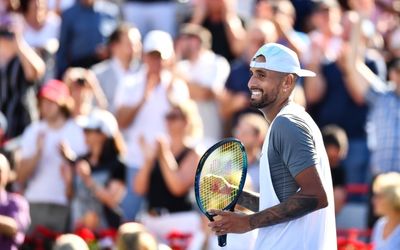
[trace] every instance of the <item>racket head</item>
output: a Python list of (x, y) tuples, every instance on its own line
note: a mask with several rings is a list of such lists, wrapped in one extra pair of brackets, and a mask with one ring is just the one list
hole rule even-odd
[[(200, 160), (196, 171), (195, 180), (195, 195), (197, 204), (203, 214), (204, 213), (211, 221), (213, 217), (208, 211), (211, 209), (226, 210), (233, 210), (234, 207), (243, 189), (247, 172), (247, 156), (243, 144), (235, 138), (227, 138), (220, 141), (208, 149), (203, 155)], [(229, 194), (222, 194), (211, 191), (210, 175), (211, 176), (224, 179), (231, 185), (237, 187), (236, 191)]]

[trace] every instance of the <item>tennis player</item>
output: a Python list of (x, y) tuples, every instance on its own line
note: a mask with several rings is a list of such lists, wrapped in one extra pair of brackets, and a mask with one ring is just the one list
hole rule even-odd
[(258, 236), (255, 249), (262, 250), (270, 249), (277, 250), (326, 250), (337, 249), (334, 207), (332, 182), (328, 160), (319, 128), (303, 108), (292, 101), (293, 91), (298, 77), (314, 77), (315, 73), (300, 68), (299, 60), (295, 52), (279, 44), (271, 43), (264, 45), (257, 51), (250, 64), (251, 77), (248, 83), (251, 94), (251, 105), (261, 110), (269, 123), (270, 127), (263, 145), (262, 154), (260, 160), (260, 195), (244, 191), (239, 198), (238, 204), (256, 212), (252, 214), (215, 210), (209, 211), (216, 215), (215, 221), (208, 224), (217, 235), (231, 233), (242, 233), (259, 228)]

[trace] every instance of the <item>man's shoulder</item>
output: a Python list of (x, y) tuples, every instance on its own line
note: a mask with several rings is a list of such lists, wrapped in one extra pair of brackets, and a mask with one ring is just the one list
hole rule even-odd
[(288, 113), (277, 116), (274, 121), (271, 127), (271, 135), (275, 136), (286, 137), (287, 139), (294, 138), (294, 135), (299, 132), (308, 134), (312, 134), (312, 126), (311, 122), (313, 122), (312, 118), (305, 111), (301, 112), (301, 111), (297, 113)]

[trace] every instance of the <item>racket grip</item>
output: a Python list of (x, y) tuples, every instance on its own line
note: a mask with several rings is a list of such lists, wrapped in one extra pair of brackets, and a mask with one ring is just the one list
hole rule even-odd
[(222, 247), (226, 246), (227, 236), (227, 234), (219, 236), (218, 237), (218, 244), (221, 248)]

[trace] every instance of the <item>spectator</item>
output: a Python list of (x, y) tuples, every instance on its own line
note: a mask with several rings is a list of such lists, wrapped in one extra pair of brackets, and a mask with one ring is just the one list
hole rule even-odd
[(296, 17), (296, 13), (293, 4), (288, 0), (281, 0), (279, 1), (274, 1), (271, 3), (272, 5), (273, 16), (271, 20), (273, 21), (277, 29), (278, 33), (278, 38), (277, 42), (283, 45), (287, 46), (293, 50), (298, 54), (301, 61), (304, 57), (303, 53), (306, 53), (310, 42), (307, 34), (295, 30), (294, 27)]
[(386, 35), (390, 31), (397, 27), (398, 27), (399, 18), (400, 11), (398, 7), (396, 7), (396, 1), (390, 0), (351, 0), (347, 2), (351, 9), (359, 13), (362, 17), (371, 22), (376, 29), (379, 34)]
[(48, 10), (47, 0), (21, 0), (21, 9), (24, 19), (24, 26), (23, 35), (28, 44), (33, 47), (36, 51), (46, 63), (46, 72), (44, 78), (44, 82), (55, 77), (55, 54), (59, 45), (59, 37), (61, 20), (59, 16)]
[(374, 182), (373, 187), (373, 202), (376, 215), (381, 216), (374, 226), (372, 236), (372, 242), (375, 250), (385, 250), (398, 249), (400, 246), (400, 225), (399, 221), (400, 213), (400, 174), (397, 172), (389, 172), (378, 176)]
[[(126, 79), (120, 84), (115, 97), (116, 118), (120, 127), (123, 131), (127, 145), (126, 163), (128, 167), (126, 185), (132, 188), (132, 180), (143, 164), (143, 157), (139, 145), (139, 136), (143, 135), (149, 143), (153, 143), (157, 136), (164, 135), (167, 133), (164, 121), (164, 118), (170, 108), (170, 99), (180, 98), (183, 99), (188, 98), (189, 94), (185, 83), (174, 78), (168, 67), (174, 54), (172, 37), (169, 34), (159, 30), (155, 30), (148, 33), (144, 40), (143, 49), (144, 53), (143, 62), (143, 67), (135, 74)], [(134, 193), (132, 189), (128, 188), (127, 194), (122, 205), (127, 220), (133, 220), (141, 205), (141, 197)]]
[(106, 109), (108, 105), (105, 95), (102, 90), (95, 75), (92, 70), (81, 68), (75, 67), (71, 67), (73, 68), (68, 68), (64, 76), (64, 81), (69, 88), (70, 93), (72, 98), (74, 102), (74, 109), (71, 116), (76, 117), (82, 115), (88, 115), (95, 106), (96, 106), (102, 109)]
[(182, 60), (178, 62), (176, 68), (180, 77), (185, 80), (188, 85), (190, 96), (197, 104), (204, 127), (204, 146), (208, 147), (217, 142), (223, 136), (222, 123), (218, 110), (219, 102), (219, 98), (223, 91), (225, 82), (230, 72), (230, 66), (226, 59), (216, 54), (210, 50), (211, 42), (211, 35), (209, 31), (199, 25), (193, 24), (185, 24), (180, 31), (177, 50), (180, 55)]
[(400, 155), (398, 154), (400, 147), (400, 127), (399, 118), (400, 102), (399, 98), (400, 94), (400, 59), (398, 58), (393, 60), (389, 67), (389, 83), (384, 82), (367, 67), (360, 57), (358, 52), (360, 45), (360, 27), (361, 23), (356, 21), (353, 26), (353, 35), (347, 58), (347, 69), (346, 73), (348, 76), (348, 88), (360, 103), (366, 103), (370, 108), (369, 114), (370, 128), (368, 132), (369, 140), (373, 146), (371, 150), (371, 160), (372, 174), (375, 175), (382, 173), (393, 171), (400, 172)]
[(386, 54), (387, 61), (391, 61), (395, 58), (400, 58), (400, 27), (397, 27), (397, 28), (393, 30), (388, 34), (386, 42), (387, 42), (387, 56)]
[[(367, 106), (359, 103), (349, 91), (347, 87), (347, 81), (344, 68), (340, 59), (344, 52), (347, 41), (343, 41), (343, 34), (348, 32), (342, 32), (340, 21), (341, 19), (341, 14), (338, 3), (334, 0), (331, 0), (317, 3), (312, 17), (313, 23), (317, 28), (310, 35), (311, 40), (310, 53), (309, 68), (318, 74), (312, 80), (311, 78), (305, 79), (304, 88), (307, 104), (311, 114), (315, 119), (318, 126), (322, 127), (329, 124), (334, 124), (344, 129), (348, 137), (349, 143), (349, 149), (348, 154), (343, 163), (346, 173), (346, 183), (357, 183), (362, 184), (367, 182), (369, 174), (368, 168), (369, 162), (369, 151), (367, 145), (366, 129), (365, 131), (368, 108)], [(364, 52), (362, 56), (366, 63), (376, 72), (376, 62), (367, 58)]]
[(342, 162), (346, 156), (347, 153), (348, 143), (347, 137), (345, 131), (341, 128), (335, 125), (328, 125), (322, 128), (322, 133), (325, 147), (328, 157), (331, 170), (332, 179), (333, 185), (334, 198), (335, 210), (335, 214), (339, 213), (345, 204), (347, 197), (346, 184), (345, 173), (342, 164)]
[(230, 62), (241, 55), (244, 48), (245, 31), (242, 22), (235, 11), (232, 0), (199, 0), (194, 7), (194, 12), (190, 22), (204, 27), (210, 31), (212, 35), (212, 49), (215, 53), (223, 56)]
[(137, 28), (134, 27), (127, 24), (120, 24), (112, 34), (110, 35), (108, 43), (111, 55), (111, 58), (93, 66), (92, 69), (95, 74), (106, 97), (109, 105), (107, 109), (113, 113), (115, 112), (114, 103), (115, 103), (114, 99), (116, 90), (119, 85), (127, 75), (135, 73), (138, 69), (138, 66), (141, 55), (141, 36)]
[(143, 215), (142, 222), (161, 242), (167, 243), (169, 235), (175, 232), (190, 237), (182, 240), (187, 242), (186, 248), (196, 249), (188, 245), (192, 242), (199, 242), (195, 239), (202, 237), (201, 230), (201, 219), (199, 213), (195, 211), (190, 196), (190, 191), (193, 189), (195, 172), (200, 156), (193, 147), (187, 142), (198, 133), (199, 129), (198, 125), (200, 120), (195, 103), (190, 101), (185, 101), (177, 104), (173, 104), (171, 110), (165, 115), (165, 120), (170, 140), (164, 137), (158, 138), (156, 144), (149, 144), (143, 136), (140, 142), (145, 159), (143, 165), (135, 177), (133, 184), (134, 189), (137, 193), (146, 197), (148, 206), (147, 213)]
[(72, 218), (74, 227), (85, 227), (95, 232), (100, 229), (109, 228), (118, 228), (122, 221), (122, 212), (119, 206), (125, 193), (125, 165), (121, 162), (120, 158), (123, 152), (124, 143), (120, 134), (116, 120), (112, 114), (103, 110), (93, 110), (88, 116), (79, 118), (78, 122), (84, 130), (86, 143), (88, 147), (88, 153), (75, 160), (75, 167), (77, 175), (74, 182), (74, 197), (72, 201)]
[[(258, 111), (249, 107), (250, 93), (247, 83), (250, 78), (250, 69), (249, 64), (253, 56), (256, 52), (263, 44), (271, 42), (276, 42), (277, 38), (277, 32), (273, 23), (267, 20), (257, 19), (252, 22), (247, 26), (246, 43), (246, 47), (243, 53), (239, 59), (232, 63), (232, 69), (225, 84), (225, 90), (220, 100), (220, 112), (224, 121), (224, 125), (225, 131), (232, 131), (232, 129), (236, 124), (238, 116), (243, 113), (254, 112), (258, 112)], [(224, 135), (229, 136), (230, 132)]]
[(80, 237), (76, 235), (72, 234), (64, 234), (60, 236), (59, 236), (56, 241), (52, 250), (89, 250), (89, 248), (86, 242)]
[(272, 20), (273, 16), (273, 13), (272, 2), (268, 0), (256, 0), (254, 4), (254, 16), (256, 19), (267, 20)]
[(6, 117), (8, 124), (8, 128), (6, 132), (6, 139), (11, 139), (20, 135), (28, 124), (37, 119), (36, 100), (34, 86), (43, 75), (45, 71), (45, 65), (42, 60), (26, 42), (22, 35), (21, 24), (20, 19), (17, 19), (16, 15), (7, 14), (0, 16), (0, 106), (0, 110)]
[(252, 114), (251, 113), (240, 115), (238, 123), (234, 129), (233, 135), (243, 143), (246, 150), (248, 166), (247, 172), (250, 177), (251, 184), (252, 190), (259, 193), (259, 163), (262, 145), (266, 135), (268, 128), (268, 124), (264, 117), (258, 114)]
[[(142, 224), (137, 223), (133, 222), (129, 222), (124, 224), (119, 227), (117, 235), (116, 244), (116, 250), (134, 250), (138, 249), (143, 250), (157, 250), (162, 248), (158, 248), (158, 244), (154, 236), (150, 234)], [(167, 250), (167, 248), (164, 249)]]
[[(119, 16), (119, 11), (117, 6), (111, 2), (98, 0), (77, 0), (73, 6), (63, 12), (62, 17), (60, 36), (60, 44), (56, 59), (57, 69), (57, 77), (61, 78), (65, 70), (69, 67), (82, 67), (87, 68), (107, 58), (108, 52), (105, 44), (112, 31), (116, 28)], [(76, 20), (84, 20), (84, 25), (80, 22), (76, 22)]]
[(42, 120), (33, 123), (27, 127), (23, 134), (21, 142), (21, 160), (17, 170), (19, 183), (26, 185), (24, 194), (29, 202), (32, 222), (29, 232), (31, 233), (40, 225), (57, 232), (63, 232), (66, 228), (69, 211), (68, 204), (68, 200), (72, 191), (67, 189), (70, 185), (71, 180), (66, 174), (65, 168), (68, 168), (63, 160), (60, 148), (61, 144), (68, 145), (72, 150), (78, 154), (83, 154), (86, 150), (84, 139), (83, 131), (71, 118), (72, 107), (73, 103), (67, 87), (64, 83), (57, 80), (50, 80), (41, 89), (39, 93), (39, 106)]
[(124, 2), (122, 9), (123, 8), (124, 19), (128, 22), (134, 25), (139, 29), (140, 33), (144, 36), (152, 30), (160, 30), (164, 31), (168, 33), (174, 37), (176, 33), (177, 25), (177, 3), (173, 0), (128, 0)]
[(311, 17), (310, 18), (313, 9), (314, 3), (317, 1), (313, 0), (290, 0), (296, 12), (296, 18), (294, 26), (295, 30), (302, 32), (309, 33), (312, 29), (311, 25), (312, 26), (310, 21)]
[(12, 13), (13, 12), (18, 12), (18, 11), (20, 7), (20, 1), (18, 0), (4, 0), (0, 2), (0, 14)]
[(5, 188), (9, 180), (10, 174), (10, 167), (8, 162), (6, 158), (0, 153), (0, 192), (1, 196), (0, 203), (0, 248), (3, 249), (17, 250), (19, 246), (23, 243), (26, 231), (29, 226), (30, 222), (29, 210), (29, 206), (25, 198), (18, 194), (12, 193), (7, 192)]

